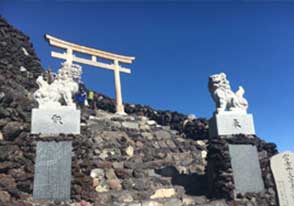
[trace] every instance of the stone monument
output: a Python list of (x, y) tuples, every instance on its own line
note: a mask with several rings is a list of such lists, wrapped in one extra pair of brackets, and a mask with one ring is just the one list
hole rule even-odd
[(212, 139), (212, 137), (227, 135), (242, 134), (255, 134), (255, 130), (254, 125), (253, 118), (252, 114), (247, 114), (248, 102), (243, 96), (245, 92), (242, 86), (240, 86), (237, 92), (232, 92), (230, 84), (226, 77), (226, 73), (219, 73), (221, 74), (216, 74), (209, 77), (209, 82), (208, 84), (209, 90), (216, 105), (216, 110), (213, 116), (209, 121), (209, 135)]
[(82, 71), (80, 66), (76, 64), (65, 62), (62, 66), (58, 71), (56, 78), (50, 85), (40, 75), (37, 79), (37, 83), (40, 88), (35, 92), (33, 96), (38, 103), (40, 108), (34, 108), (32, 111), (32, 116), (31, 133), (35, 134), (39, 133), (46, 134), (58, 134), (62, 133), (67, 134), (80, 134), (80, 111), (76, 109), (76, 105), (73, 101), (73, 95), (78, 92), (79, 88), (79, 83)]
[(273, 173), (276, 185), (277, 193), (278, 191), (279, 206), (287, 206), (294, 205), (294, 153), (289, 152), (285, 152), (276, 155), (271, 158), (271, 165), (272, 173)]
[(31, 133), (36, 134), (41, 134), (47, 138), (39, 138), (37, 143), (33, 195), (33, 199), (60, 200), (70, 200), (71, 176), (72, 148), (72, 140), (64, 140), (58, 135), (62, 133), (65, 134), (80, 134), (80, 111), (76, 109), (76, 106), (73, 100), (73, 96), (78, 92), (82, 70), (80, 66), (66, 61), (58, 71), (55, 79), (49, 84), (40, 76), (36, 79), (39, 89), (34, 93), (33, 97), (38, 103), (39, 108), (34, 108), (32, 112), (32, 118)]
[[(213, 99), (216, 104), (216, 110), (213, 116), (209, 121), (209, 135), (210, 137), (208, 151), (208, 170), (211, 181), (209, 186), (211, 191), (229, 199), (235, 199), (240, 194), (263, 192), (265, 188), (262, 175), (257, 148), (257, 144), (254, 140), (255, 129), (254, 128), (253, 117), (251, 114), (247, 114), (248, 102), (243, 96), (245, 92), (242, 86), (236, 93), (231, 90), (230, 84), (225, 75), (227, 74), (221, 73), (210, 76), (208, 86)], [(224, 179), (228, 180), (223, 182)]]

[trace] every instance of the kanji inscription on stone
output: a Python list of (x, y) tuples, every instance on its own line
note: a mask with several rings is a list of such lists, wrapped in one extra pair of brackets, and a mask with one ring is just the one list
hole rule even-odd
[(51, 142), (39, 141), (37, 144), (36, 158), (35, 169), (34, 181), (33, 196), (34, 199), (57, 200), (70, 200), (71, 178), (72, 146), (72, 142), (70, 141)]
[(285, 206), (294, 205), (294, 153), (288, 152), (283, 152), (272, 157), (271, 160), (271, 167), (274, 177), (278, 194), (279, 200), (279, 206)]

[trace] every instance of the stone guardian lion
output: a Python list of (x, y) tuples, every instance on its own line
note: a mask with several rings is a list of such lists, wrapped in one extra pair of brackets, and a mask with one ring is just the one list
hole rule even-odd
[(36, 81), (39, 87), (39, 88), (33, 95), (34, 99), (38, 102), (39, 108), (50, 107), (61, 106), (61, 102), (64, 102), (67, 106), (71, 106), (75, 107), (75, 102), (74, 104), (73, 98), (74, 94), (78, 92), (79, 88), (79, 84), (82, 72), (81, 66), (74, 64), (70, 64), (66, 62), (62, 64), (62, 67), (58, 71), (56, 78), (50, 85), (43, 78), (43, 76), (39, 76)]
[(248, 103), (246, 99), (243, 96), (245, 92), (242, 86), (239, 86), (238, 92), (234, 92), (231, 90), (230, 83), (227, 79), (225, 73), (219, 73), (221, 74), (216, 74), (209, 77), (209, 82), (208, 84), (209, 90), (216, 104), (217, 110), (216, 112), (219, 113), (226, 111), (226, 110), (231, 111), (244, 112), (246, 113), (248, 107)]

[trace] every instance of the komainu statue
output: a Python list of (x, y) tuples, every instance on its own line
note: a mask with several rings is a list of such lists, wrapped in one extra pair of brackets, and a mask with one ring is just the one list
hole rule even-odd
[(78, 92), (79, 88), (79, 84), (82, 72), (81, 66), (74, 64), (70, 64), (66, 62), (62, 63), (62, 67), (58, 71), (55, 80), (50, 84), (46, 83), (48, 82), (43, 79), (43, 76), (39, 76), (36, 81), (39, 87), (39, 88), (33, 95), (34, 99), (38, 102), (40, 108), (61, 106), (61, 102), (65, 103), (67, 106), (71, 106), (75, 107), (75, 102), (74, 104), (73, 98), (74, 94)]
[(243, 88), (240, 85), (238, 91), (234, 93), (231, 89), (230, 84), (226, 77), (226, 73), (219, 73), (221, 74), (216, 74), (209, 77), (209, 82), (208, 84), (209, 90), (216, 104), (217, 110), (216, 112), (219, 113), (226, 111), (226, 110), (231, 111), (245, 112), (246, 113), (248, 107), (248, 103), (246, 99), (243, 96), (245, 92)]

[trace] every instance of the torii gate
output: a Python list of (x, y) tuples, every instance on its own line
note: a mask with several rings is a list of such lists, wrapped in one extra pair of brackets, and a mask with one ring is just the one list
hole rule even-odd
[[(122, 98), (121, 87), (120, 76), (120, 72), (123, 72), (129, 74), (131, 73), (131, 70), (120, 66), (119, 63), (124, 63), (131, 64), (135, 57), (132, 57), (120, 55), (91, 48), (72, 43), (65, 41), (49, 35), (45, 33), (45, 37), (50, 45), (61, 48), (66, 50), (65, 54), (52, 51), (51, 56), (56, 58), (65, 59), (69, 63), (75, 62), (93, 66), (114, 71), (115, 88), (116, 96), (116, 112), (120, 114), (125, 114), (124, 109)], [(77, 52), (79, 53), (91, 55), (91, 59), (81, 58), (74, 55), (73, 52)], [(97, 61), (97, 57), (113, 61), (113, 64), (109, 64)]]

